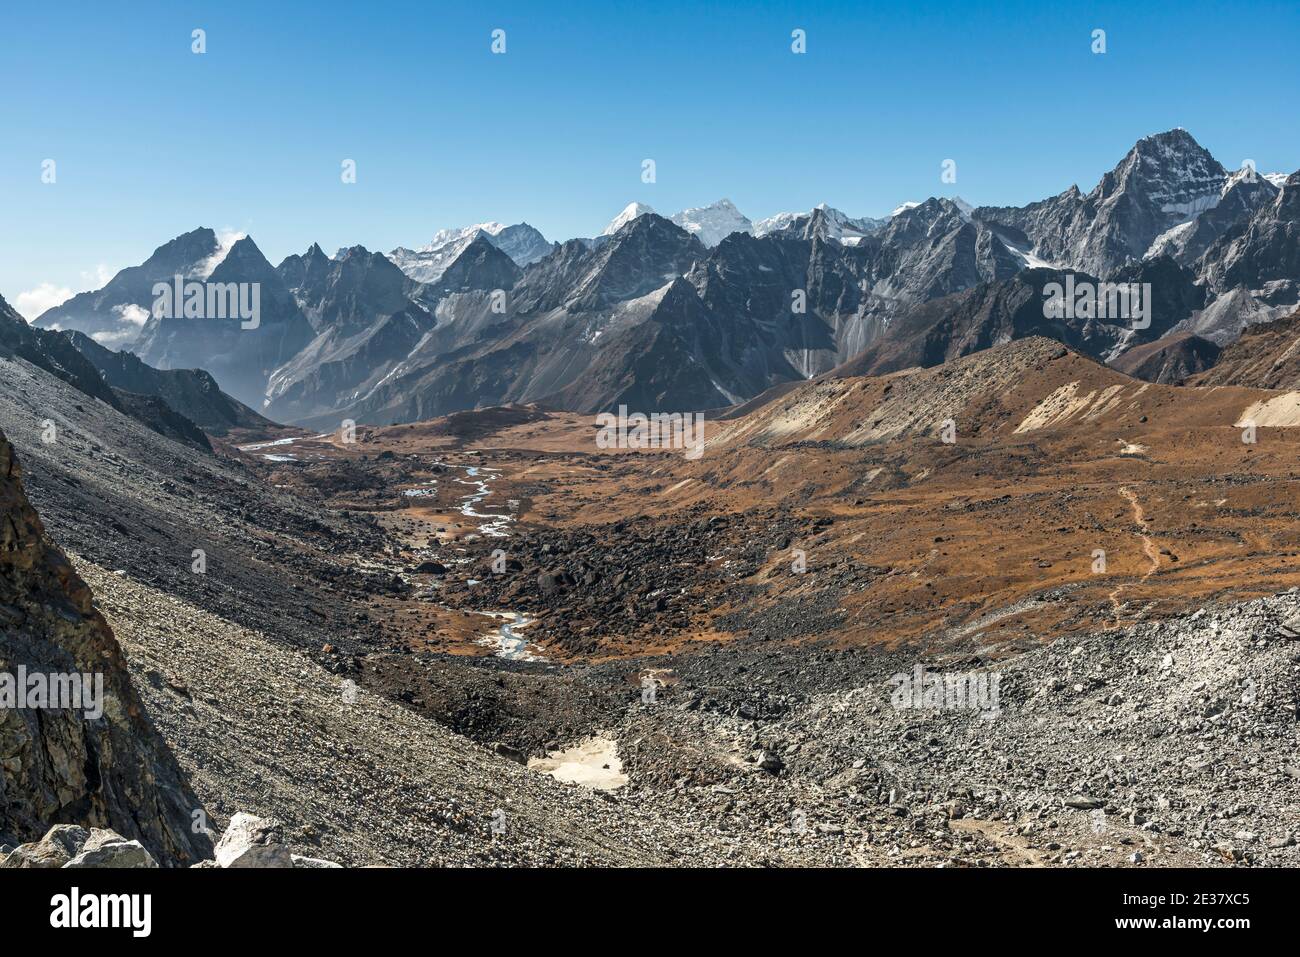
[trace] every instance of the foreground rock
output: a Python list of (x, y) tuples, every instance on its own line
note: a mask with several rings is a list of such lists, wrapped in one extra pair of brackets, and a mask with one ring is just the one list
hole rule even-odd
[(128, 840), (112, 830), (93, 828), (89, 830), (76, 825), (59, 824), (51, 827), (39, 841), (21, 845), (6, 855), (0, 855), (0, 868), (16, 869), (37, 868), (158, 868), (158, 862), (137, 840)]
[[(24, 492), (21, 467), (7, 439), (0, 433), (0, 681), (9, 698), (23, 697), (0, 710), (0, 836), (30, 843), (43, 834), (38, 846), (22, 853), (23, 866), (61, 866), (72, 857), (65, 842), (71, 831), (50, 827), (51, 821), (70, 819), (90, 827), (107, 827), (158, 849), (168, 863), (188, 863), (208, 854), (207, 839), (190, 831), (191, 813), (200, 806), (186, 785), (169, 750), (154, 729), (130, 681), (118, 642), (92, 601), (92, 595), (59, 548), (49, 541)], [(78, 695), (32, 698), (32, 677), (56, 678), (64, 691), (80, 690)], [(27, 680), (19, 687), (19, 668)]]
[(279, 822), (258, 817), (249, 813), (242, 812), (235, 814), (216, 848), (216, 862), (223, 868), (253, 868), (294, 867), (293, 857), (284, 842), (282, 826)]
[(60, 868), (76, 855), (89, 836), (89, 832), (84, 828), (74, 825), (55, 825), (38, 841), (23, 844), (14, 849), (0, 864), (0, 868), (22, 869), (31, 868)]
[(128, 840), (111, 831), (95, 830), (75, 857), (66, 864), (64, 868), (94, 868), (147, 869), (158, 868), (158, 863), (139, 841)]

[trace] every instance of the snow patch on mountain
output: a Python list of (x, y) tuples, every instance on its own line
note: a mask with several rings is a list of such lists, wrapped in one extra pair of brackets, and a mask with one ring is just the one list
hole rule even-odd
[(1143, 259), (1150, 259), (1167, 254), (1171, 255), (1179, 246), (1179, 237), (1195, 227), (1194, 219), (1176, 225), (1158, 236), (1152, 243), (1144, 255)]
[(1049, 268), (1054, 269), (1063, 268), (1036, 255), (1031, 248), (1018, 245), (995, 232), (995, 236), (1020, 264), (1022, 269)]

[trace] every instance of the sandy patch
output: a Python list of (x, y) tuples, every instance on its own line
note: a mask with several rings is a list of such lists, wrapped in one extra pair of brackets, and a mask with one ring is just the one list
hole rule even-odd
[(617, 742), (611, 738), (596, 736), (564, 750), (553, 752), (545, 758), (533, 758), (528, 761), (528, 768), (551, 776), (559, 781), (576, 784), (597, 790), (614, 790), (627, 784), (629, 778), (622, 771), (622, 764), (617, 754)]
[(1300, 392), (1291, 391), (1266, 400), (1253, 403), (1241, 415), (1234, 427), (1243, 428), (1248, 421), (1253, 421), (1257, 427), (1300, 426)]
[(1090, 392), (1081, 398), (1078, 394), (1079, 382), (1075, 381), (1062, 386), (1043, 399), (1015, 428), (1014, 433), (1021, 433), (1047, 427), (1070, 418), (1086, 409), (1090, 404), (1096, 392)]

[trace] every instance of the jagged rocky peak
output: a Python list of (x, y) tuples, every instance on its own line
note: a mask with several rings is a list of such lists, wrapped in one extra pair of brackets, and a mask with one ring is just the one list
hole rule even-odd
[[(1099, 188), (1105, 196), (1117, 189), (1137, 189), (1162, 212), (1190, 217), (1216, 204), (1229, 176), (1222, 165), (1184, 129), (1177, 128), (1140, 139), (1111, 174), (1107, 174)], [(1113, 188), (1106, 189), (1108, 180), (1113, 181)]]
[[(1129, 262), (1140, 261), (1165, 234), (1218, 205), (1231, 178), (1223, 166), (1184, 129), (1176, 129), (1141, 138), (1085, 197), (1074, 187), (1055, 197), (1020, 207), (984, 208), (974, 211), (975, 218), (993, 225), (1014, 227), (1030, 239), (1034, 258), (1106, 277)], [(1175, 251), (1164, 239), (1159, 249)]]
[(951, 200), (943, 197), (931, 197), (921, 203), (913, 205), (892, 216), (880, 233), (882, 242), (888, 243), (911, 242), (937, 232), (958, 228), (970, 220), (963, 210)]
[(263, 275), (274, 271), (251, 236), (246, 235), (239, 238), (230, 246), (229, 250), (208, 276), (213, 281), (220, 281), (219, 277), (238, 277), (248, 282), (252, 275)]
[(187, 275), (192, 274), (221, 251), (221, 245), (214, 230), (208, 227), (200, 227), (181, 235), (161, 246), (142, 264), (144, 268), (176, 269)]
[(571, 280), (572, 286), (565, 300), (566, 308), (577, 311), (595, 309), (648, 294), (675, 278), (686, 274), (708, 252), (698, 238), (658, 214), (646, 213), (632, 219), (580, 261)]
[(523, 272), (512, 258), (496, 246), (487, 236), (481, 234), (475, 236), (443, 273), (435, 284), (442, 291), (449, 292), (479, 290), (511, 289)]
[(287, 258), (278, 271), (293, 292), (296, 301), (317, 333), (327, 326), (339, 325), (354, 329), (364, 328), (380, 317), (398, 312), (410, 304), (407, 292), (410, 281), (391, 261), (381, 254), (357, 245), (343, 250), (332, 260), (321, 254)]
[(527, 223), (521, 223), (510, 226), (497, 222), (485, 222), (466, 227), (439, 230), (428, 245), (413, 250), (405, 247), (398, 247), (388, 254), (388, 258), (409, 277), (419, 282), (436, 283), (445, 271), (475, 239), (483, 238), (509, 256), (516, 265), (523, 267), (538, 261), (551, 253), (556, 247), (544, 237), (542, 233)]
[(293, 254), (285, 258), (276, 269), (287, 287), (296, 294), (302, 288), (313, 285), (323, 280), (332, 268), (333, 261), (322, 249), (318, 243), (313, 243), (304, 254)]
[(824, 239), (832, 239), (845, 245), (853, 245), (882, 228), (889, 220), (866, 217), (854, 218), (825, 203), (820, 203), (811, 210), (801, 213), (782, 212), (754, 223), (753, 232), (757, 237), (776, 233), (807, 238), (816, 235)]

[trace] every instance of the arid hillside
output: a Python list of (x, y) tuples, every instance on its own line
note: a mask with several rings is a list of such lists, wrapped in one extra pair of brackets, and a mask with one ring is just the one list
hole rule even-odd
[[(1183, 388), (1138, 381), (1049, 340), (1028, 339), (980, 352), (943, 366), (876, 377), (822, 378), (791, 390), (735, 419), (709, 423), (705, 452), (694, 462), (676, 451), (599, 450), (590, 418), (555, 413), (476, 433), (458, 445), (446, 442), (445, 427), (403, 426), (369, 432), (358, 448), (410, 456), (426, 444), (492, 465), (492, 502), (514, 501), (512, 542), (464, 541), (441, 589), (456, 606), (518, 605), (543, 614), (531, 637), (544, 648), (553, 635), (556, 655), (629, 654), (767, 631), (787, 641), (828, 638), (856, 646), (914, 641), (930, 646), (1020, 647), (1078, 631), (1186, 611), (1205, 601), (1270, 594), (1300, 583), (1300, 534), (1296, 530), (1300, 412), (1295, 394), (1237, 387)], [(445, 482), (412, 500), (384, 490), (401, 507), (394, 515), (455, 525), (449, 509), (462, 487)], [(500, 545), (522, 567), (507, 574), (491, 574), (489, 552)], [(613, 625), (599, 610), (610, 602), (627, 612)], [(638, 585), (638, 568), (661, 572)], [(763, 623), (799, 620), (794, 630)]]

